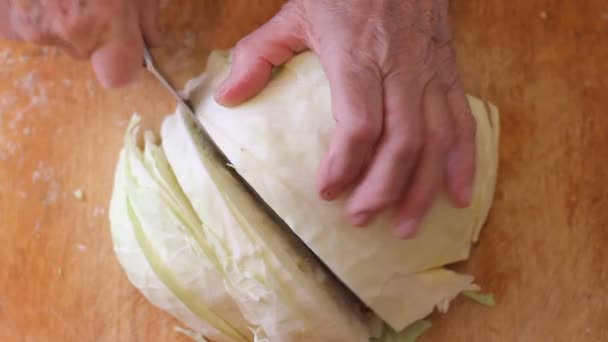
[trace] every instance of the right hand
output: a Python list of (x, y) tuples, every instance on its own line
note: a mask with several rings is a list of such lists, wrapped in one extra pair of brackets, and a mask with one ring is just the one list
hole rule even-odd
[(0, 0), (0, 37), (31, 42), (46, 45), (53, 45), (61, 47), (72, 56), (80, 58), (90, 58), (99, 82), (106, 87), (119, 87), (129, 84), (143, 64), (143, 39), (153, 46), (159, 44), (162, 36), (158, 26), (159, 0), (49, 0), (45, 1), (27, 0)]
[(285, 63), (294, 55), (309, 47), (318, 54), (329, 81), (336, 125), (326, 157), (322, 161), (318, 176), (318, 191), (325, 200), (332, 200), (351, 190), (346, 213), (353, 225), (365, 226), (384, 210), (394, 209), (394, 228), (399, 237), (410, 238), (414, 236), (444, 183), (455, 207), (466, 207), (470, 204), (475, 170), (475, 122), (470, 110), (457, 66), (448, 17), (449, 2), (445, 0), (291, 0), (273, 19), (237, 44), (231, 74), (215, 97), (224, 105), (236, 105), (258, 94), (270, 80), (273, 67)]

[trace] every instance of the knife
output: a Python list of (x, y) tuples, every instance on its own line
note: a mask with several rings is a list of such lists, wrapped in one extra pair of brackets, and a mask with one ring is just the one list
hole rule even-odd
[(144, 64), (147, 70), (170, 92), (177, 102), (178, 106), (183, 106), (185, 112), (187, 113), (185, 119), (191, 122), (200, 131), (202, 140), (202, 145), (205, 155), (212, 157), (225, 168), (256, 201), (260, 209), (270, 216), (274, 220), (299, 248), (305, 249), (313, 258), (325, 271), (324, 273), (354, 302), (358, 304), (360, 308), (368, 308), (358, 296), (336, 276), (322, 260), (292, 231), (288, 224), (271, 208), (255, 190), (236, 170), (233, 165), (210, 136), (196, 115), (192, 103), (187, 99), (182, 98), (176, 90), (158, 70), (155, 66), (153, 58), (146, 44), (144, 47)]
[[(190, 122), (200, 131), (202, 140), (202, 145), (214, 158), (234, 175), (238, 177), (243, 182), (244, 180), (237, 174), (229, 160), (214, 141), (201, 122), (196, 115), (194, 106), (189, 99), (183, 98), (169, 82), (165, 76), (159, 72), (155, 65), (154, 60), (147, 44), (144, 44), (144, 66), (161, 84), (173, 97), (176, 101), (178, 106), (184, 109), (181, 113), (186, 113), (187, 118), (184, 119)], [(245, 186), (249, 188), (248, 184)]]

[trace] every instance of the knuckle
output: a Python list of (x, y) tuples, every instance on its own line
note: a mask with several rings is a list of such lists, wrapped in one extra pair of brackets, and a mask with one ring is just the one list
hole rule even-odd
[(408, 195), (405, 204), (410, 207), (411, 211), (422, 214), (429, 210), (433, 203), (436, 197), (438, 192), (438, 188), (436, 183), (426, 182), (427, 183), (415, 184), (415, 188)]
[(364, 211), (369, 212), (375, 213), (391, 207), (398, 201), (399, 197), (399, 193), (385, 188), (379, 188), (374, 191), (367, 196), (365, 202), (360, 209)]
[(384, 193), (380, 193), (371, 198), (370, 198), (368, 206), (370, 211), (377, 212), (389, 208), (395, 204), (397, 200), (397, 196), (390, 193), (386, 194)]
[(362, 94), (369, 92), (369, 86), (374, 83), (381, 84), (382, 72), (376, 63), (371, 58), (362, 55), (355, 57), (348, 53), (339, 53), (335, 55), (341, 56), (335, 59), (334, 72), (339, 72), (339, 77), (349, 84), (350, 87), (357, 90)]
[(456, 55), (452, 46), (451, 41), (443, 41), (438, 47), (436, 51), (436, 64), (440, 67), (447, 68), (451, 71), (457, 71), (456, 62)]
[(461, 115), (461, 119), (459, 123), (460, 129), (464, 134), (466, 136), (470, 137), (474, 137), (477, 129), (477, 123), (473, 116), (473, 115), (469, 110), (462, 114)]
[(421, 134), (405, 132), (393, 138), (393, 147), (394, 153), (398, 156), (402, 158), (408, 158), (412, 156), (418, 155), (421, 151), (423, 146), (422, 138)]
[(421, 214), (425, 213), (431, 206), (435, 197), (435, 191), (429, 187), (428, 187), (420, 191), (412, 197), (412, 202), (416, 204), (414, 210)]
[(459, 139), (467, 141), (473, 141), (476, 137), (477, 123), (473, 115), (468, 108), (459, 112), (458, 111), (454, 112), (454, 116), (456, 125), (456, 133)]
[(39, 44), (43, 44), (48, 42), (49, 35), (46, 31), (41, 28), (36, 27), (23, 23), (18, 22), (14, 27), (14, 31), (17, 32), (21, 39), (34, 43)]
[(71, 20), (71, 19), (63, 22), (59, 27), (58, 32), (59, 36), (63, 37), (67, 40), (72, 40), (77, 37), (81, 35), (85, 29), (83, 23), (79, 22), (79, 20)]
[(324, 45), (319, 53), (326, 56), (324, 57), (332, 56), (333, 65), (332, 66), (340, 71), (340, 73), (347, 75), (353, 79), (381, 78), (382, 70), (378, 62), (378, 58), (374, 54), (373, 50), (355, 49), (349, 46), (343, 44), (333, 45)]
[[(374, 56), (372, 51), (365, 51), (344, 49), (342, 52), (343, 57), (341, 60), (345, 69), (349, 69), (353, 72), (358, 72), (358, 69), (363, 69), (360, 71), (377, 72), (377, 68), (372, 68), (373, 65), (375, 67), (377, 58)], [(358, 68), (352, 68), (353, 65), (359, 66)]]
[(381, 127), (377, 124), (369, 117), (361, 117), (351, 121), (347, 127), (345, 128), (347, 137), (353, 142), (364, 143), (374, 141), (379, 134)]
[(250, 35), (244, 38), (243, 38), (239, 41), (237, 43), (235, 47), (235, 52), (236, 54), (240, 54), (247, 53), (253, 50), (255, 46), (255, 43), (252, 36)]
[(446, 127), (433, 127), (429, 129), (427, 137), (427, 144), (441, 151), (448, 151), (454, 142), (454, 135), (452, 130)]

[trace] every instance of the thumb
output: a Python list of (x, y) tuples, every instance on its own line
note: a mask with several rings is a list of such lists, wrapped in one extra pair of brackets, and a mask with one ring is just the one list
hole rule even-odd
[(96, 75), (100, 83), (106, 88), (116, 88), (123, 87), (130, 83), (135, 77), (136, 73), (140, 69), (143, 58), (143, 43), (140, 37), (122, 41), (114, 41), (102, 46), (93, 53), (91, 57), (91, 62)]
[(137, 20), (134, 18), (137, 14), (134, 10), (127, 13), (127, 16), (120, 21), (112, 28), (113, 32), (112, 39), (106, 42), (93, 52), (91, 59), (92, 65), (98, 79), (103, 86), (107, 88), (115, 88), (125, 86), (132, 81), (138, 71), (142, 68), (144, 42)]
[(266, 85), (270, 78), (273, 67), (283, 64), (296, 54), (306, 48), (304, 36), (299, 20), (292, 12), (291, 7), (287, 6), (270, 21), (240, 41), (235, 47), (232, 68), (229, 76), (219, 88), (215, 97), (217, 102), (226, 106), (235, 106), (257, 95)]

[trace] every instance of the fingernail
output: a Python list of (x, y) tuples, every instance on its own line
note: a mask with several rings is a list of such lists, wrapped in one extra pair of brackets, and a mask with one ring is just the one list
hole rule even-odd
[(333, 165), (333, 160), (330, 153), (323, 162), (322, 168), (320, 171), (321, 176), (319, 180), (321, 197), (326, 200), (333, 200), (337, 195), (340, 192), (336, 185), (335, 180), (332, 173)]
[(370, 215), (371, 213), (367, 211), (362, 211), (350, 215), (352, 225), (359, 226), (359, 227), (363, 226), (369, 221)]
[(335, 200), (342, 192), (341, 188), (334, 184), (325, 188), (321, 191), (321, 195), (325, 200), (330, 201)]
[(418, 219), (410, 219), (405, 221), (398, 224), (395, 228), (395, 234), (399, 237), (405, 239), (413, 238), (415, 236), (419, 221)]

